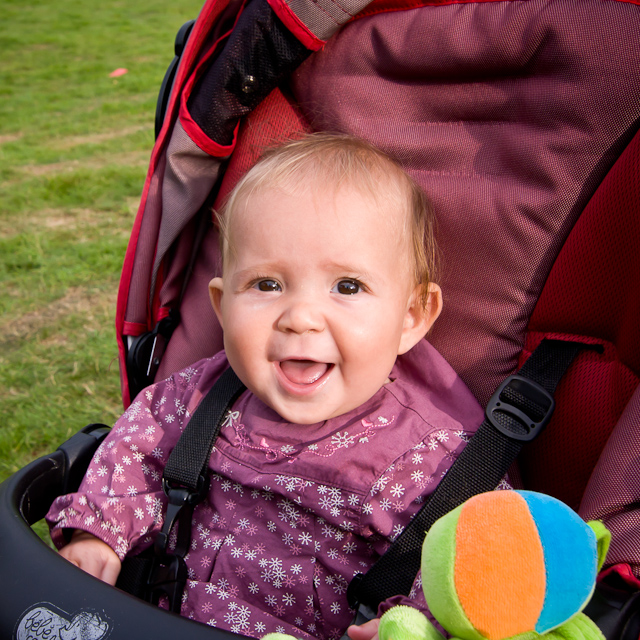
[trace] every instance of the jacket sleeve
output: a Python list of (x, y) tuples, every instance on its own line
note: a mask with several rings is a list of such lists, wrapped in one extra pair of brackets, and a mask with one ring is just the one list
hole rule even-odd
[(73, 529), (84, 530), (98, 537), (112, 548), (122, 560), (127, 554), (136, 554), (148, 546), (162, 526), (166, 505), (166, 498), (162, 489), (162, 475), (167, 459), (181, 432), (203, 395), (202, 389), (212, 386), (212, 373), (219, 374), (217, 363), (213, 360), (203, 361), (143, 390), (116, 423), (111, 432), (97, 450), (77, 492), (59, 497), (55, 500), (47, 516), (53, 542), (59, 548), (68, 542), (68, 536)]

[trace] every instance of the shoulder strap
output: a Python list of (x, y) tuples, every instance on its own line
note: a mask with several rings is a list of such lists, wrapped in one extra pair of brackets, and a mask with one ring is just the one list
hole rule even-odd
[(209, 482), (207, 470), (209, 458), (227, 413), (235, 401), (246, 388), (229, 366), (223, 373), (197, 407), (193, 415), (185, 427), (169, 457), (162, 478), (162, 485), (168, 501), (163, 527), (156, 538), (154, 546), (157, 555), (166, 555), (168, 539), (176, 519), (180, 516), (179, 538), (173, 556), (183, 556), (188, 552), (191, 536), (190, 521), (193, 507), (203, 499), (209, 489)]
[(558, 383), (581, 348), (589, 346), (580, 343), (545, 339), (532, 354), (518, 373), (507, 378), (500, 386), (487, 405), (485, 419), (428, 500), (386, 552), (365, 574), (357, 574), (350, 584), (347, 593), (350, 606), (356, 609), (361, 603), (375, 612), (379, 604), (391, 596), (401, 594), (408, 595), (420, 566), (421, 550), (425, 535), (435, 521), (474, 495), (495, 489), (503, 478), (524, 444), (539, 435), (549, 421), (555, 405), (553, 394)]
[[(197, 407), (169, 456), (162, 480), (162, 485), (168, 501), (162, 529), (157, 535), (152, 553), (125, 558), (116, 586), (156, 605), (161, 594), (168, 598), (170, 610), (179, 614), (182, 594), (188, 577), (184, 557), (189, 549), (191, 538), (191, 521), (194, 506), (206, 495), (209, 486), (207, 470), (209, 457), (228, 411), (245, 388), (232, 369), (228, 368), (223, 373)], [(173, 553), (166, 550), (169, 538), (175, 522), (179, 520), (177, 544)]]
[(245, 388), (232, 369), (227, 368), (200, 403), (185, 428), (169, 457), (163, 475), (164, 485), (183, 487), (200, 493), (206, 480), (206, 471), (210, 455), (223, 423), (227, 412)]

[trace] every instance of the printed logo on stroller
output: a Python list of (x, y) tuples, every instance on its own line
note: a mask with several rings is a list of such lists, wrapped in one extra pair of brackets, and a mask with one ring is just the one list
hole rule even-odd
[(94, 611), (82, 610), (72, 616), (49, 603), (45, 602), (36, 604), (24, 613), (18, 622), (13, 638), (17, 640), (104, 640), (109, 636), (110, 624)]

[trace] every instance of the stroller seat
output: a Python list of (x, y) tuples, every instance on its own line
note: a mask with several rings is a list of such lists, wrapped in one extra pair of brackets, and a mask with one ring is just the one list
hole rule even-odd
[[(191, 31), (172, 85), (124, 265), (116, 318), (125, 406), (142, 387), (222, 348), (221, 331), (209, 303), (206, 284), (219, 268), (218, 238), (210, 213), (265, 147), (302, 131), (333, 130), (362, 136), (399, 159), (432, 198), (437, 212), (443, 263), (444, 312), (429, 338), (484, 405), (503, 378), (513, 373), (544, 338), (575, 340), (601, 347), (580, 354), (556, 391), (557, 411), (546, 432), (526, 449), (518, 463), (523, 486), (556, 496), (588, 518), (603, 518), (614, 535), (608, 562), (640, 573), (637, 464), (640, 435), (640, 253), (640, 4), (618, 0), (521, 0), (462, 2), (375, 0), (371, 5), (338, 7), (330, 2), (253, 0), (245, 6), (235, 1), (208, 0)], [(24, 622), (39, 607), (69, 621), (87, 611), (105, 623), (103, 638), (180, 634), (234, 636), (160, 612), (79, 572), (24, 530), (45, 513), (54, 496), (70, 489), (68, 469), (76, 454), (63, 450), (34, 463), (1, 486), (0, 508), (6, 516), (0, 530), (7, 599), (0, 611), (2, 637), (26, 637)], [(255, 23), (278, 34), (267, 48)]]

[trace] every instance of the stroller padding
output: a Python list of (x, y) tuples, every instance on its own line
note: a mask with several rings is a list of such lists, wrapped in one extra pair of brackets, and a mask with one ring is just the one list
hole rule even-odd
[(295, 72), (292, 84), (295, 96), (313, 128), (346, 131), (363, 136), (400, 157), (435, 201), (444, 263), (442, 282), (445, 301), (443, 314), (429, 338), (484, 403), (502, 379), (515, 369), (529, 319), (557, 253), (594, 190), (637, 130), (640, 107), (637, 97), (640, 84), (640, 12), (636, 5), (616, 2), (527, 1), (456, 4), (374, 16), (351, 23)]
[[(174, 333), (156, 376), (160, 378), (222, 348), (221, 330), (209, 305), (206, 283), (220, 269), (216, 234), (207, 207), (218, 202), (265, 147), (289, 133), (303, 130), (330, 129), (362, 135), (400, 158), (435, 201), (444, 265), (441, 281), (445, 297), (444, 313), (428, 338), (455, 368), (483, 404), (500, 382), (517, 368), (520, 353), (528, 354), (545, 335), (568, 336), (603, 344), (604, 354), (582, 354), (574, 372), (558, 391), (559, 409), (551, 427), (524, 462), (524, 475), (539, 491), (548, 491), (577, 508), (595, 462), (638, 383), (638, 277), (638, 263), (632, 240), (637, 238), (638, 164), (636, 134), (640, 120), (640, 7), (633, 2), (555, 1), (529, 0), (525, 2), (455, 3), (382, 13), (380, 4), (367, 8), (371, 15), (353, 20), (295, 71), (288, 86), (274, 92), (242, 123), (226, 174), (221, 158), (206, 157), (176, 120), (168, 150), (163, 145), (147, 206), (152, 216), (183, 207), (176, 219), (186, 229), (171, 246), (160, 243), (159, 250), (171, 258), (159, 273), (159, 287), (151, 304), (129, 294), (128, 303), (138, 307), (124, 333), (134, 334), (150, 327), (180, 300), (184, 272), (192, 270), (180, 306), (183, 320)], [(199, 232), (204, 237), (193, 266), (189, 266), (190, 251)], [(594, 297), (594, 282), (606, 288), (618, 284)], [(575, 447), (568, 464), (566, 447)]]

